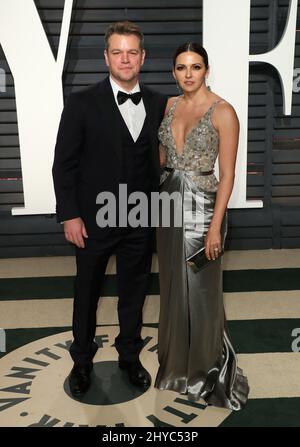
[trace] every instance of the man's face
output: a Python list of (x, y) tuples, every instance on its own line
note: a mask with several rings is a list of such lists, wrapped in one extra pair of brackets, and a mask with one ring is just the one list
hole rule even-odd
[(111, 74), (114, 79), (122, 83), (133, 83), (133, 81), (137, 81), (140, 70), (144, 62), (145, 55), (145, 51), (140, 48), (140, 39), (135, 35), (126, 35), (114, 34), (109, 38), (108, 49), (104, 52), (106, 63), (109, 68)]

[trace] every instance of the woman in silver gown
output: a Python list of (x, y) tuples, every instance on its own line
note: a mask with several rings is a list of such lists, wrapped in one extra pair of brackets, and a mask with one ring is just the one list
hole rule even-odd
[[(173, 74), (183, 94), (169, 100), (164, 118), (159, 129), (161, 164), (165, 166), (161, 191), (170, 194), (179, 193), (174, 200), (175, 214), (182, 216), (182, 225), (175, 224), (174, 219), (170, 226), (159, 225), (157, 236), (157, 243), (160, 277), (160, 294), (161, 300), (158, 342), (159, 369), (154, 386), (162, 390), (172, 390), (187, 395), (189, 400), (196, 401), (202, 398), (207, 404), (239, 411), (245, 404), (249, 391), (247, 379), (237, 365), (237, 359), (227, 330), (223, 304), (221, 259), (220, 255), (224, 245), (227, 228), (227, 205), (233, 188), (235, 164), (239, 133), (239, 122), (232, 106), (212, 92), (204, 83), (209, 71), (207, 52), (198, 43), (188, 43), (179, 47), (174, 56)], [(203, 247), (209, 263), (196, 273), (186, 260)], [(219, 183), (212, 171), (218, 154), (220, 178)]]

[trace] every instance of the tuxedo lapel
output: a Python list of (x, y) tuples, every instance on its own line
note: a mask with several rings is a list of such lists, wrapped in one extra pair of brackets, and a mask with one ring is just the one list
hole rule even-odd
[(115, 100), (109, 79), (109, 76), (103, 81), (98, 84), (98, 92), (95, 99), (98, 107), (101, 111), (101, 122), (98, 124), (105, 134), (109, 145), (108, 150), (113, 150), (117, 157), (119, 162), (119, 166), (121, 166), (122, 160), (122, 143), (121, 136), (120, 117), (120, 113)]
[(142, 84), (140, 84), (141, 91), (144, 104), (146, 112), (146, 121), (151, 142), (151, 158), (154, 170), (154, 172), (157, 171), (157, 166), (159, 166), (159, 160), (158, 141), (157, 132), (158, 130), (156, 124), (158, 122), (156, 114), (157, 113), (156, 108), (154, 102), (155, 97), (152, 92), (148, 89)]
[(153, 126), (151, 126), (151, 123), (153, 123), (154, 113), (154, 108), (152, 103), (153, 97), (153, 95), (151, 91), (146, 88), (143, 84), (140, 84), (140, 88), (142, 93), (142, 97), (145, 108), (147, 119), (148, 125), (148, 129), (150, 133), (151, 139), (152, 142), (153, 138)]

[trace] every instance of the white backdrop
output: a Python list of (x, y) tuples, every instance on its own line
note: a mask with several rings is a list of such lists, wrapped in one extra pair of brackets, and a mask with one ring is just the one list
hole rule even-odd
[[(73, 4), (73, 0), (65, 0), (65, 4), (57, 60), (53, 55), (35, 5), (34, 0), (1, 0), (0, 21), (0, 41), (14, 78), (20, 147), (25, 206), (11, 209), (13, 215), (46, 214), (55, 213), (55, 199), (51, 172), (56, 136), (63, 104), (62, 74)], [(229, 204), (229, 208), (247, 208), (262, 207), (262, 201), (246, 201), (247, 140), (249, 73), (249, 62), (266, 62), (277, 68), (281, 81), (285, 115), (291, 114), (297, 9), (297, 0), (291, 0), (286, 28), (281, 40), (272, 51), (258, 55), (249, 55), (250, 27), (250, 0), (203, 0), (203, 45), (208, 51), (211, 67), (209, 83), (213, 90), (232, 104), (236, 110), (240, 121), (241, 130), (234, 189)]]

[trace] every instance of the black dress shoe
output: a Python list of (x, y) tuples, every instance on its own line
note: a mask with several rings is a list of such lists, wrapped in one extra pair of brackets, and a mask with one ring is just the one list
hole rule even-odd
[(92, 370), (93, 366), (92, 365), (82, 366), (78, 365), (74, 365), (68, 377), (69, 386), (71, 393), (74, 397), (79, 397), (88, 391), (90, 384), (90, 374)]
[(129, 380), (132, 384), (141, 388), (145, 389), (145, 390), (149, 388), (151, 384), (151, 377), (149, 373), (147, 371), (142, 365), (140, 361), (132, 362), (126, 362), (119, 360), (119, 365), (120, 369), (125, 370), (127, 371)]

